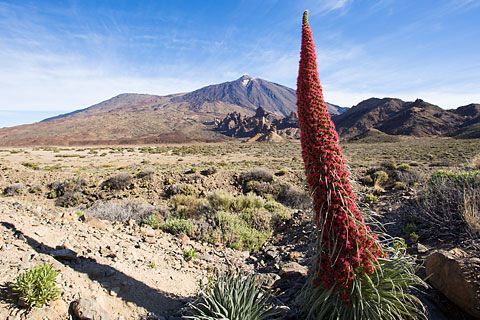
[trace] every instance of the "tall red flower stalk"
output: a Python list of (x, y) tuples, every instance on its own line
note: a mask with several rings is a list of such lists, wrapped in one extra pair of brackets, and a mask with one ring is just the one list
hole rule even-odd
[(316, 224), (318, 229), (319, 240), (319, 250), (316, 265), (314, 286), (322, 285), (327, 289), (334, 287), (341, 295), (343, 302), (349, 302), (348, 293), (354, 279), (362, 273), (372, 274), (378, 258), (384, 254), (376, 238), (365, 223), (362, 214), (356, 205), (355, 198), (349, 180), (349, 174), (346, 168), (338, 137), (324, 100), (318, 74), (314, 44), (310, 27), (308, 21), (308, 14), (306, 10), (303, 17), (302, 32), (301, 57), (297, 82), (297, 102), (302, 151), (308, 185), (312, 193)]

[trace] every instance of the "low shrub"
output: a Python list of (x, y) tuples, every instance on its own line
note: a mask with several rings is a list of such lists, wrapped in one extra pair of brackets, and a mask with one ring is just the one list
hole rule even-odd
[(132, 187), (132, 181), (133, 179), (131, 175), (127, 173), (120, 173), (116, 175), (107, 179), (100, 184), (100, 188), (103, 190), (124, 190)]
[(374, 203), (379, 201), (379, 199), (376, 195), (369, 193), (365, 195), (365, 201), (367, 202)]
[(292, 208), (299, 209), (303, 209), (311, 205), (311, 198), (309, 193), (290, 184), (286, 183), (282, 183), (278, 185), (279, 192), (276, 196), (276, 200), (286, 206)]
[(207, 199), (209, 203), (211, 208), (218, 211), (218, 210), (229, 211), (234, 201), (234, 197), (229, 193), (223, 190), (217, 190), (212, 192), (207, 195)]
[(406, 171), (410, 170), (411, 167), (410, 166), (408, 163), (402, 163), (398, 165), (397, 168), (398, 170), (402, 171)]
[(38, 164), (37, 163), (29, 162), (22, 162), (22, 165), (27, 168), (29, 168), (35, 170), (39, 170), (40, 168)]
[(59, 298), (61, 291), (56, 285), (56, 278), (59, 273), (50, 265), (46, 264), (42, 264), (31, 268), (20, 274), (12, 285), (12, 291), (19, 296), (19, 298), (31, 308), (43, 306), (49, 302)]
[(162, 230), (169, 233), (176, 235), (180, 234), (182, 233), (190, 236), (193, 234), (194, 230), (194, 225), (188, 220), (182, 218), (170, 217), (168, 217), (162, 226)]
[(277, 218), (276, 216), (264, 208), (259, 209), (246, 209), (239, 213), (236, 214), (249, 225), (248, 226), (256, 230), (270, 232), (275, 222), (279, 221), (281, 219), (274, 220), (274, 217)]
[(374, 186), (377, 187), (381, 188), (388, 180), (389, 176), (388, 176), (387, 172), (383, 171), (384, 170), (380, 170), (375, 172), (374, 172), (372, 176), (374, 182)]
[(258, 251), (269, 237), (271, 233), (257, 230), (254, 228), (250, 227), (246, 221), (237, 215), (232, 213), (220, 211), (215, 214), (215, 219), (216, 225), (221, 230), (222, 242), (232, 249), (254, 252)]
[(179, 183), (175, 184), (169, 184), (165, 190), (165, 194), (167, 197), (171, 197), (177, 195), (197, 196), (198, 195), (198, 191), (197, 190), (193, 185), (184, 183)]
[(61, 181), (56, 181), (48, 185), (49, 190), (50, 190), (47, 194), (47, 198), (51, 199), (55, 199), (63, 196), (69, 193), (69, 194), (78, 193), (82, 193), (87, 185), (87, 183), (84, 179), (80, 178), (74, 178)]
[(272, 182), (274, 181), (274, 177), (273, 173), (269, 170), (264, 168), (255, 168), (247, 172), (242, 173), (239, 178), (239, 180), (242, 185), (250, 181), (255, 181)]
[(209, 207), (209, 204), (207, 200), (203, 198), (197, 198), (196, 196), (190, 195), (177, 194), (170, 199), (170, 203), (173, 205), (173, 209), (177, 215), (186, 218), (192, 218), (197, 217), (204, 213), (208, 211)]
[(418, 202), (423, 212), (420, 216), (426, 225), (438, 230), (442, 230), (446, 228), (450, 230), (457, 229), (460, 235), (463, 231), (467, 231), (471, 234), (479, 233), (480, 219), (480, 170), (455, 172), (451, 171), (440, 170), (432, 174), (425, 187), (421, 190)]
[(419, 172), (413, 170), (410, 170), (406, 171), (396, 171), (392, 173), (392, 180), (396, 182), (400, 182), (404, 183), (407, 187), (412, 187), (416, 186), (419, 182), (423, 182), (425, 180), (424, 179), (423, 175), (419, 174)]
[(197, 258), (197, 253), (195, 249), (193, 248), (191, 248), (184, 251), (183, 256), (185, 260), (186, 261), (190, 261)]
[(228, 275), (220, 276), (220, 277), (212, 283), (210, 282), (207, 286), (203, 287), (198, 299), (189, 305), (183, 318), (193, 320), (215, 319), (244, 320), (257, 320), (280, 319), (281, 311), (271, 303), (269, 295), (261, 289), (252, 276)]
[(369, 186), (373, 186), (374, 183), (373, 178), (369, 175), (368, 175), (361, 177), (358, 181), (364, 185)]
[(259, 209), (264, 208), (265, 204), (265, 199), (252, 193), (248, 193), (250, 194), (242, 195), (235, 197), (233, 202), (231, 206), (232, 210), (236, 211), (237, 212), (241, 212), (245, 210), (254, 209)]
[(279, 192), (278, 188), (275, 187), (275, 186), (268, 182), (252, 180), (247, 182), (243, 185), (243, 190), (245, 193), (254, 192), (255, 194), (263, 196), (267, 194), (275, 194)]
[(162, 228), (164, 221), (163, 216), (157, 212), (154, 212), (145, 217), (141, 222), (141, 225), (145, 225), (149, 226), (154, 229), (158, 229)]
[(127, 200), (112, 200), (108, 201), (97, 201), (86, 211), (86, 215), (105, 220), (114, 221), (126, 222), (131, 219), (140, 222), (155, 212), (161, 212), (153, 206), (142, 202)]
[(216, 168), (212, 167), (210, 168), (208, 168), (200, 171), (200, 174), (204, 176), (209, 176), (214, 174), (217, 173), (218, 170)]
[(281, 221), (285, 220), (289, 220), (292, 216), (292, 211), (280, 203), (274, 200), (270, 200), (265, 203), (265, 209), (272, 213), (277, 220)]
[(68, 208), (77, 206), (81, 204), (83, 199), (83, 195), (79, 192), (71, 191), (67, 191), (61, 196), (56, 198), (55, 203), (56, 207), (57, 206)]
[(393, 186), (393, 189), (396, 190), (407, 190), (408, 188), (407, 184), (404, 182), (400, 181), (396, 181)]
[(23, 193), (24, 186), (20, 183), (16, 183), (6, 187), (5, 189), (4, 187), (3, 194), (4, 196), (13, 197), (11, 196), (19, 195)]
[(150, 168), (148, 168), (143, 170), (142, 170), (136, 174), (136, 178), (142, 179), (145, 180), (152, 180), (155, 174), (155, 173), (154, 169)]
[(413, 243), (417, 243), (419, 239), (419, 237), (417, 233), (417, 226), (415, 223), (411, 222), (411, 223), (406, 224), (404, 228), (404, 232), (410, 239)]

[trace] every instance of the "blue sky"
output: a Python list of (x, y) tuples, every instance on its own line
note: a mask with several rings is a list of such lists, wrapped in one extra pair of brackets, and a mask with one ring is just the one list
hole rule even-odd
[(299, 56), (301, 16), (304, 9), (310, 9), (310, 20), (316, 44), (320, 75), (327, 101), (349, 107), (367, 98), (391, 96), (409, 100), (420, 98), (447, 108), (480, 101), (480, 0), (302, 0), (185, 0), (127, 1), (123, 0), (33, 1), (0, 1), (0, 127), (41, 120), (46, 117), (88, 106), (123, 92), (165, 94), (188, 91), (210, 84), (233, 80), (244, 74), (262, 78), (295, 88)]

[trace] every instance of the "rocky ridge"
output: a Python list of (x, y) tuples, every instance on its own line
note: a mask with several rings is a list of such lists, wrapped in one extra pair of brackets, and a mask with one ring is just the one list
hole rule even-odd
[(261, 107), (259, 107), (253, 116), (245, 116), (237, 112), (233, 112), (229, 114), (221, 120), (217, 119), (214, 121), (216, 128), (214, 129), (230, 137), (243, 138), (247, 138), (249, 143), (255, 141), (262, 142), (276, 142), (281, 141), (285, 138), (289, 139), (294, 138), (299, 138), (298, 119), (296, 112), (291, 112), (288, 116), (281, 118), (277, 118), (272, 114), (267, 112)]

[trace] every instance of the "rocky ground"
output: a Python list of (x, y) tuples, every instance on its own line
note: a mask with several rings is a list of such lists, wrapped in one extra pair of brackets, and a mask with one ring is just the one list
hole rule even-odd
[[(14, 279), (21, 271), (41, 262), (51, 263), (60, 271), (59, 282), (63, 290), (62, 298), (45, 309), (36, 309), (27, 318), (32, 319), (64, 319), (70, 304), (74, 301), (80, 299), (88, 302), (82, 312), (86, 313), (95, 312), (108, 314), (109, 319), (137, 319), (150, 313), (162, 316), (175, 314), (184, 304), (187, 299), (195, 295), (199, 281), (206, 280), (209, 272), (236, 269), (252, 270), (252, 266), (246, 261), (250, 254), (223, 248), (217, 248), (189, 240), (187, 236), (177, 237), (145, 227), (141, 228), (134, 223), (128, 225), (107, 223), (95, 218), (82, 223), (73, 215), (50, 212), (43, 207), (15, 201), (3, 201), (0, 205), (2, 243), (0, 248), (1, 272), (1, 283), (5, 284)], [(7, 301), (2, 300), (0, 306), (0, 319), (16, 319), (17, 309)], [(182, 253), (189, 248), (194, 248), (198, 252), (197, 259), (186, 262)]]
[[(171, 184), (191, 185), (200, 199), (213, 190), (222, 189), (238, 197), (244, 191), (238, 181), (241, 174), (261, 165), (275, 174), (275, 180), (265, 185), (290, 184), (302, 189), (303, 171), (297, 143), (280, 144), (223, 144), (149, 147), (55, 148), (0, 150), (0, 189), (14, 192), (0, 197), (0, 319), (66, 319), (67, 315), (100, 316), (105, 319), (178, 319), (182, 308), (196, 296), (201, 283), (206, 283), (217, 273), (236, 270), (256, 274), (259, 282), (274, 295), (274, 299), (289, 315), (295, 311), (294, 299), (305, 280), (315, 239), (308, 209), (289, 209), (292, 215), (276, 225), (271, 236), (258, 251), (250, 252), (231, 249), (221, 242), (205, 242), (193, 235), (173, 234), (142, 224), (139, 220), (113, 221), (101, 220), (88, 215), (89, 209), (99, 201), (136, 200), (152, 206), (172, 208), (170, 194)], [(445, 250), (430, 263), (430, 269), (450, 263), (460, 276), (465, 273), (470, 275), (459, 280), (455, 288), (436, 279), (436, 288), (447, 287), (454, 293), (480, 282), (474, 275), (479, 262), (471, 241), (455, 241), (449, 238), (432, 237), (412, 215), (417, 199), (418, 182), (438, 168), (466, 169), (480, 146), (480, 141), (433, 140), (423, 144), (413, 141), (375, 145), (349, 144), (344, 146), (361, 207), (383, 222), (390, 234), (405, 238), (409, 252), (416, 255), (421, 265), (437, 249)], [(45, 307), (27, 312), (11, 292), (9, 284), (23, 271), (42, 262), (50, 263), (59, 271), (58, 284), (62, 291), (61, 298)], [(458, 307), (437, 290), (429, 289), (422, 297), (429, 307), (432, 319), (472, 319)], [(53, 181), (64, 181), (73, 177), (86, 179), (80, 202), (65, 207), (51, 196)], [(124, 190), (105, 190), (102, 186), (106, 179), (120, 173), (129, 173), (133, 178)], [(368, 180), (379, 171), (385, 171), (389, 178), (380, 186)], [(150, 172), (153, 178), (144, 181), (141, 172)], [(407, 230), (412, 221), (417, 223), (415, 233)], [(21, 191), (10, 190), (11, 185), (21, 185)], [(186, 253), (194, 251), (195, 257), (189, 257)], [(475, 308), (475, 300), (468, 303)], [(471, 295), (461, 298), (466, 302)], [(419, 273), (426, 275), (423, 267)]]

